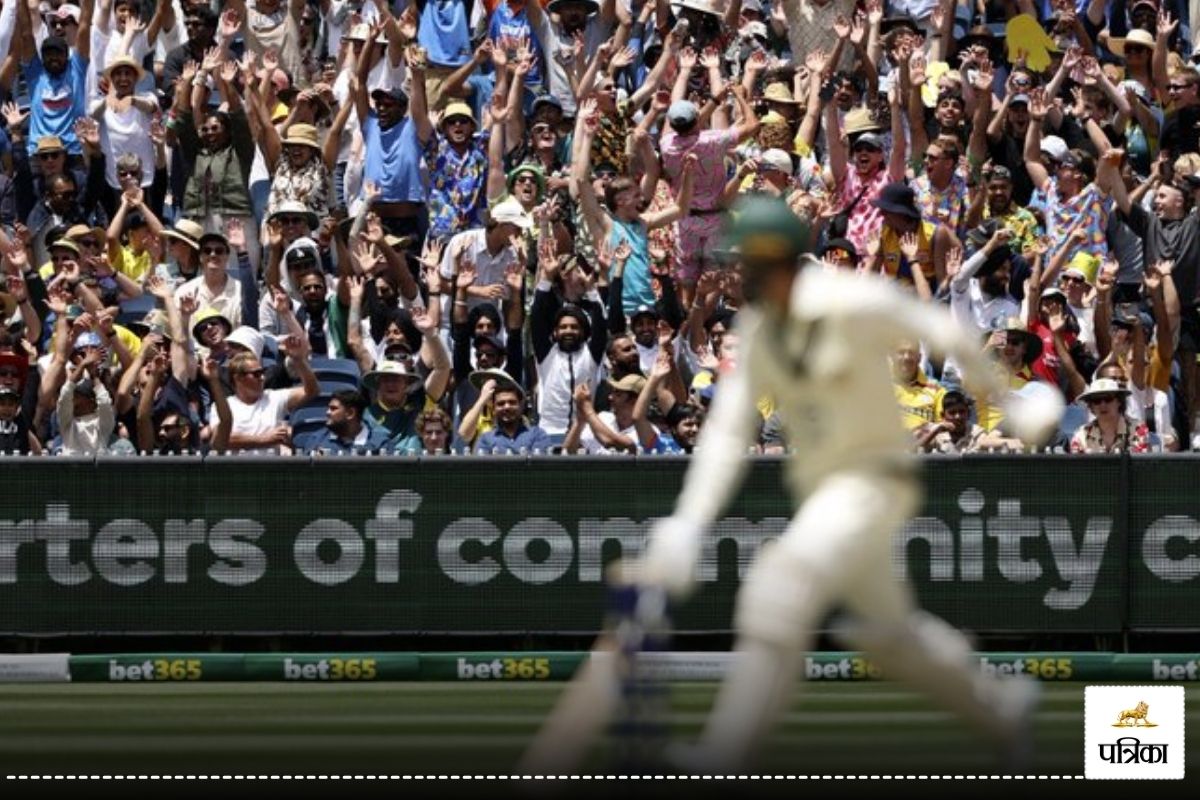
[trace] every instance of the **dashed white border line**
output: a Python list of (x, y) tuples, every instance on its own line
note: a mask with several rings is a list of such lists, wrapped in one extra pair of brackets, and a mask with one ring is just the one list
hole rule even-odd
[(83, 775), (79, 774), (47, 775), (5, 775), (6, 780), (21, 781), (73, 780), (77, 781), (154, 780), (224, 781), (237, 780), (258, 781), (370, 780), (411, 781), (430, 780), (449, 781), (466, 780), (515, 781), (538, 780), (579, 781), (608, 780), (636, 781), (691, 780), (759, 780), (768, 781), (851, 780), (867, 781), (882, 780), (1085, 780), (1085, 775), (972, 775), (956, 774), (934, 775), (846, 775), (750, 774), (728, 775), (672, 775), (650, 774), (584, 775), (514, 775), (500, 774), (474, 775), (452, 774), (375, 774), (251, 775), (237, 774), (165, 775), (153, 774)]

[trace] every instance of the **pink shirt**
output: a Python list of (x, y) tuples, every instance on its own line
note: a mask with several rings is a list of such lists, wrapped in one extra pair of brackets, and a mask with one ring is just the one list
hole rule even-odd
[(839, 211), (845, 211), (849, 205), (859, 198), (850, 214), (847, 232), (847, 238), (853, 243), (860, 254), (867, 253), (867, 243), (879, 235), (883, 222), (883, 213), (871, 203), (890, 180), (886, 165), (879, 170), (870, 182), (869, 188), (858, 197), (863, 188), (863, 182), (853, 165), (848, 165), (846, 174), (838, 190)]
[(706, 130), (684, 136), (679, 135), (668, 124), (663, 133), (660, 141), (664, 174), (677, 195), (680, 186), (683, 160), (688, 153), (695, 153), (700, 161), (694, 179), (691, 209), (710, 210), (717, 208), (727, 180), (724, 158), (737, 144), (736, 132), (732, 129), (722, 130)]

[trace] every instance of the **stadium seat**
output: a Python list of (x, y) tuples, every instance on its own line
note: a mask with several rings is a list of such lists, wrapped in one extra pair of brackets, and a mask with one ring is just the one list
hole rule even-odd
[(123, 325), (141, 321), (156, 305), (156, 299), (152, 294), (146, 293), (139, 297), (120, 302), (120, 310), (116, 322)]
[(325, 379), (318, 375), (318, 380), (320, 387), (320, 395), (324, 396), (327, 398), (337, 391), (345, 389), (358, 390), (358, 385), (357, 381), (351, 381), (333, 378), (329, 379)]
[(361, 374), (358, 364), (353, 359), (313, 357), (311, 361), (311, 367), (319, 380), (340, 381), (352, 384), (357, 387)]
[(289, 416), (289, 422), (292, 426), (294, 430), (297, 426), (313, 422), (319, 423), (319, 426), (323, 426), (325, 422), (325, 415), (326, 405), (323, 404), (319, 406), (307, 404), (294, 409)]

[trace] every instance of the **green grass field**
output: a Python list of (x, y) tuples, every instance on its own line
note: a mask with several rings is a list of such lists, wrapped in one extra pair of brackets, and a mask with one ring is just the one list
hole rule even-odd
[[(258, 683), (140, 685), (46, 684), (0, 686), (0, 753), (6, 773), (265, 773), (482, 774), (508, 771), (564, 685), (558, 684), (393, 683), (350, 685)], [(986, 746), (948, 714), (931, 709), (921, 697), (889, 683), (806, 684), (764, 752), (761, 772), (800, 774), (989, 774), (996, 767)], [(1082, 774), (1083, 684), (1047, 684), (1036, 725), (1036, 774)], [(687, 739), (696, 734), (714, 697), (715, 684), (677, 684), (670, 687), (673, 733)], [(590, 769), (602, 772), (611, 764), (603, 746), (597, 749)], [(1193, 770), (1200, 766), (1200, 736), (1188, 741)], [(1200, 725), (1200, 703), (1188, 706), (1189, 727)]]

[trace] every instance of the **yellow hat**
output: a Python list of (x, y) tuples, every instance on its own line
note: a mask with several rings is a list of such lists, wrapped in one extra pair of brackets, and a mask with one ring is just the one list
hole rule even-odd
[(1089, 284), (1094, 284), (1100, 265), (1099, 257), (1079, 250), (1072, 258), (1064, 270), (1064, 274), (1070, 272), (1077, 274)]
[(282, 141), (284, 145), (297, 145), (308, 146), (320, 150), (320, 145), (318, 132), (315, 126), (305, 123), (297, 123), (290, 126), (287, 130), (285, 136)]
[(793, 98), (791, 91), (785, 83), (779, 82), (775, 82), (768, 85), (763, 94), (763, 100), (770, 102), (793, 105), (800, 105), (801, 103)]
[(848, 136), (858, 133), (882, 130), (879, 124), (874, 118), (869, 108), (862, 107), (852, 109), (846, 114), (843, 123), (844, 131)]
[(452, 118), (459, 117), (467, 117), (474, 125), (478, 125), (477, 121), (470, 106), (462, 102), (453, 102), (448, 105), (442, 114), (441, 121), (443, 124)]

